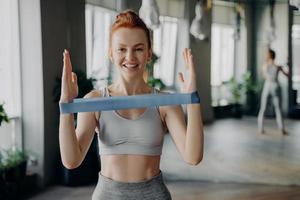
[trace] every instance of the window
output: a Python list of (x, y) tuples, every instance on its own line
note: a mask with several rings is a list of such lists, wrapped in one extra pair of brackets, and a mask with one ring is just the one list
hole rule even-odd
[(233, 36), (234, 32), (234, 28), (229, 26), (213, 24), (212, 27), (212, 70), (211, 85), (214, 86), (218, 86), (222, 84), (224, 82), (228, 81), (233, 77), (234, 71), (234, 40)]
[(222, 105), (227, 104), (228, 94), (228, 88), (223, 84), (231, 79), (234, 75), (234, 62), (235, 42), (233, 37), (234, 31), (234, 27), (230, 26), (213, 23), (212, 26), (212, 36), (211, 57), (212, 55), (211, 62), (211, 75), (212, 97), (212, 102), (213, 106)]
[(110, 66), (110, 62), (108, 57), (109, 39), (109, 34), (110, 28), (114, 20), (116, 13), (113, 11), (100, 7), (87, 4), (85, 13), (86, 17), (86, 34), (87, 70), (87, 77), (93, 77), (97, 80), (96, 84), (96, 88), (102, 87), (108, 84), (113, 74), (111, 71), (112, 67)]
[(153, 51), (157, 54), (159, 58), (158, 62), (154, 65), (154, 78), (160, 78), (166, 86), (174, 86), (175, 68), (175, 62), (177, 34), (177, 19), (171, 17), (161, 16), (160, 19), (161, 24), (158, 29), (154, 30), (153, 37)]
[(20, 72), (19, 47), (19, 32), (18, 13), (17, 0), (12, 1), (8, 0), (4, 1), (1, 1), (0, 12), (0, 25), (1, 29), (0, 34), (0, 89), (0, 103), (5, 102), (5, 108), (10, 116), (20, 116)]
[[(21, 132), (21, 124), (20, 120), (21, 114), (21, 91), (20, 76), (19, 35), (19, 25), (18, 0), (5, 0), (0, 2), (0, 25), (1, 29), (0, 34), (0, 97), (0, 103), (5, 103), (4, 107), (6, 111), (10, 118), (12, 118), (12, 122), (8, 125), (4, 125), (0, 127), (0, 148), (6, 148), (10, 147), (11, 139), (11, 132), (14, 138), (15, 129)], [(18, 137), (21, 137), (21, 133), (17, 133)]]

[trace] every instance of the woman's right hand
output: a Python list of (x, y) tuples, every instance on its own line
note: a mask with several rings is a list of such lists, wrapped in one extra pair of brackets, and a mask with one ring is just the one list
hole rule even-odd
[(72, 66), (70, 58), (70, 54), (69, 54), (68, 50), (65, 49), (63, 53), (63, 70), (61, 82), (61, 92), (60, 103), (68, 103), (78, 96), (78, 90), (77, 77), (75, 73), (73, 72), (72, 71)]

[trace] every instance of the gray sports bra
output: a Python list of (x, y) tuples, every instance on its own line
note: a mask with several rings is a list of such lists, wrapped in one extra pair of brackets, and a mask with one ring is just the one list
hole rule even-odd
[(268, 66), (267, 64), (267, 71), (266, 75), (267, 77), (267, 81), (274, 82), (278, 82), (278, 77), (279, 71), (277, 66), (273, 64), (269, 64)]
[[(127, 154), (150, 155), (161, 155), (164, 135), (166, 131), (161, 120), (159, 112), (158, 107), (148, 107), (138, 118), (134, 119), (127, 119), (118, 114), (116, 111), (101, 111), (100, 120), (99, 118), (100, 127), (98, 136), (99, 152), (100, 155), (118, 154)], [(101, 93), (105, 96), (110, 96), (107, 87), (101, 89)], [(156, 93), (156, 91), (153, 87), (153, 93)]]

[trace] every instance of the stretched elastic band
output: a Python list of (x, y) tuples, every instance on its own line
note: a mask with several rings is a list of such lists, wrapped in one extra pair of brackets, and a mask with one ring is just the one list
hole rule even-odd
[(63, 113), (92, 112), (111, 110), (117, 110), (135, 108), (147, 107), (158, 106), (170, 105), (191, 104), (195, 104), (200, 103), (200, 99), (197, 91), (192, 93), (184, 93), (162, 94), (147, 94), (143, 95), (121, 96), (105, 97), (85, 98), (81, 98), (75, 99), (70, 103), (60, 103), (60, 112)]

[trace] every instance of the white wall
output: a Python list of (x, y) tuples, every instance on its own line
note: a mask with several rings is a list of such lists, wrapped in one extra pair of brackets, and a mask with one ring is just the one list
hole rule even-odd
[(43, 75), (42, 45), (40, 2), (39, 0), (29, 0), (25, 1), (19, 1), (20, 5), (20, 20), (21, 62), (21, 72), (22, 76), (21, 80), (22, 84), (22, 109), (24, 144), (25, 150), (34, 153), (37, 157), (38, 165), (34, 167), (31, 167), (31, 171), (39, 174), (40, 180), (42, 180), (45, 174), (44, 173), (44, 108)]

